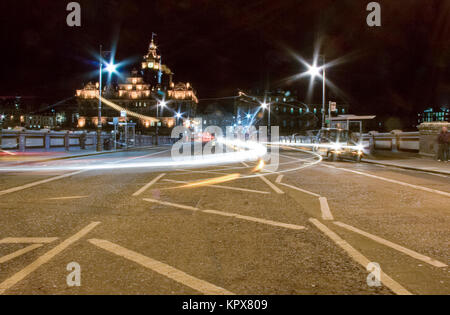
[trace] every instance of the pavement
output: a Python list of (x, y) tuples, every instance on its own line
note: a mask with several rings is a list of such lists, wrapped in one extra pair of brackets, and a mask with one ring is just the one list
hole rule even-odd
[(396, 153), (384, 151), (378, 151), (374, 154), (363, 158), (363, 162), (387, 166), (420, 171), (446, 175), (450, 175), (450, 162), (442, 162), (430, 157), (423, 156), (417, 153), (399, 152)]
[[(171, 158), (168, 146), (149, 149), (34, 163), (32, 170), (21, 171), (14, 169), (0, 173), (0, 294), (340, 294), (450, 294), (450, 255), (449, 176), (365, 163), (320, 161), (309, 153), (289, 149), (280, 151), (280, 164), (278, 170), (255, 172), (258, 161), (220, 165), (153, 167), (153, 163)], [(90, 166), (79, 170), (79, 165)]]

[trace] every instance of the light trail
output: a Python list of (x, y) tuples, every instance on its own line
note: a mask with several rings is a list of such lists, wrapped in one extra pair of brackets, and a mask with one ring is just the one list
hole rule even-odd
[(265, 164), (264, 160), (260, 160), (258, 164), (253, 170), (253, 172), (258, 172), (262, 170), (264, 168)]
[[(159, 120), (153, 117), (143, 115), (126, 109), (102, 97), (102, 103), (120, 112), (123, 111), (125, 111), (126, 112), (128, 116), (135, 117), (141, 119), (145, 121), (154, 122), (158, 122)], [(96, 95), (96, 98), (99, 99), (99, 97), (100, 96)]]
[(197, 155), (182, 157), (172, 157), (156, 159), (152, 161), (142, 162), (137, 162), (118, 164), (105, 163), (90, 165), (75, 165), (47, 166), (19, 167), (4, 167), (0, 168), (0, 172), (18, 172), (41, 171), (58, 171), (81, 170), (97, 170), (120, 169), (149, 168), (155, 168), (174, 167), (176, 168), (190, 166), (196, 167), (212, 165), (229, 164), (239, 163), (245, 161), (256, 161), (263, 157), (267, 154), (267, 148), (263, 145), (256, 142), (246, 142), (238, 140), (217, 139), (217, 141), (228, 145), (232, 145), (241, 149), (236, 152), (230, 152), (217, 154)]

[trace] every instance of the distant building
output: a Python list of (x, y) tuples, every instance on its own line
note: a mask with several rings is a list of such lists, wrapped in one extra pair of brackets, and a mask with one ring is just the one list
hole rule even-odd
[(52, 129), (57, 126), (57, 121), (56, 116), (31, 115), (23, 115), (25, 116), (21, 116), (22, 126), (26, 127), (28, 129), (40, 129), (44, 128), (48, 129)]
[[(288, 135), (306, 130), (320, 128), (322, 119), (322, 104), (306, 104), (298, 99), (297, 93), (279, 89), (267, 92), (262, 95), (253, 95), (250, 93), (239, 92), (239, 96), (236, 100), (235, 105), (235, 125), (244, 125), (253, 124), (257, 126), (261, 125), (268, 126), (268, 108), (263, 109), (263, 103), (270, 104), (271, 116), (270, 118), (271, 126), (279, 126), (280, 130), (280, 135)], [(336, 106), (336, 111), (332, 113), (332, 117), (341, 114), (347, 114), (349, 105), (337, 103)], [(328, 116), (328, 103), (326, 109), (326, 116)]]
[[(102, 88), (102, 96), (125, 110), (137, 114), (127, 115), (126, 120), (137, 124), (137, 129), (143, 132), (154, 132), (156, 128), (156, 123), (153, 118), (157, 117), (157, 104), (162, 101), (166, 101), (166, 107), (158, 109), (159, 125), (161, 134), (168, 134), (174, 126), (194, 117), (197, 109), (198, 99), (195, 91), (190, 83), (173, 83), (173, 72), (165, 65), (161, 63), (161, 57), (157, 52), (157, 47), (152, 38), (148, 54), (144, 56), (140, 70), (134, 69), (124, 81), (116, 85), (108, 85)], [(76, 91), (79, 107), (78, 112), (79, 128), (95, 128), (97, 119), (98, 95), (99, 84), (90, 82), (81, 89)], [(112, 108), (104, 104), (102, 108), (102, 115), (110, 120), (121, 115), (117, 108)]]
[(38, 106), (39, 99), (34, 96), (0, 96), (0, 119), (2, 120), (2, 124), (3, 128), (13, 128), (17, 126), (24, 126), (25, 121), (24, 119), (24, 115), (35, 110)]
[(417, 121), (419, 124), (425, 122), (449, 122), (450, 120), (450, 110), (448, 105), (438, 108), (434, 107), (430, 107), (425, 110), (421, 113), (418, 113), (418, 117)]

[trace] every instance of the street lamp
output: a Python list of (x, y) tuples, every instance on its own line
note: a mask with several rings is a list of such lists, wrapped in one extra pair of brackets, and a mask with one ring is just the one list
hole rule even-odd
[(108, 63), (107, 65), (106, 63), (106, 67), (105, 70), (109, 72), (109, 74), (116, 72), (117, 66), (112, 63)]
[(308, 74), (314, 79), (315, 77), (320, 75), (320, 71), (321, 69), (323, 74), (322, 77), (323, 89), (322, 94), (323, 98), (322, 107), (322, 128), (324, 128), (325, 124), (325, 98), (326, 78), (326, 74), (325, 57), (326, 56), (322, 55), (323, 60), (323, 64), (322, 67), (318, 67), (315, 61), (313, 65), (308, 65), (308, 69), (307, 74)]
[(263, 110), (267, 109), (268, 111), (268, 128), (269, 140), (270, 142), (271, 132), (271, 102), (267, 103), (265, 99), (262, 104), (261, 102), (261, 107)]
[[(104, 61), (103, 60), (103, 56), (102, 45), (100, 45), (99, 66), (99, 82), (98, 86), (99, 90), (99, 97), (98, 112), (97, 135), (97, 151), (102, 151), (102, 143), (101, 139), (102, 125), (102, 112), (101, 114), (102, 108), (102, 81), (103, 65)], [(114, 64), (112, 60), (108, 63), (105, 63), (105, 69), (109, 74), (110, 77), (112, 73), (115, 73), (117, 69), (117, 65)]]
[[(159, 117), (159, 107), (161, 106), (162, 109), (167, 106), (167, 102), (164, 100), (160, 100), (162, 101), (158, 101), (157, 106), (156, 118), (158, 119)], [(155, 145), (158, 145), (158, 137), (159, 125), (158, 127), (159, 121), (157, 121), (156, 124), (156, 134)]]
[(0, 152), (2, 149), (2, 133), (3, 125), (4, 115), (0, 115)]
[(99, 97), (98, 112), (97, 133), (97, 146), (96, 150), (99, 152), (102, 151), (101, 135), (102, 127), (102, 121), (101, 123), (102, 115), (101, 111), (102, 109), (102, 100), (101, 102), (102, 94), (102, 69), (103, 65), (102, 50), (102, 45), (100, 45), (100, 50), (99, 59), (100, 57), (99, 64)]
[(179, 112), (177, 112), (175, 116), (176, 118), (176, 124), (177, 126), (179, 122), (179, 118), (180, 120), (182, 118), (182, 114)]

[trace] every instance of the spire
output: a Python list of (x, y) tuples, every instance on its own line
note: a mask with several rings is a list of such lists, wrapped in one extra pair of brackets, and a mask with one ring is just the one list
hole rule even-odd
[(158, 35), (157, 34), (153, 32), (152, 33), (152, 37), (151, 42), (149, 48), (150, 51), (155, 50), (156, 52), (157, 47), (154, 42), (154, 37)]

